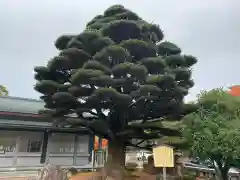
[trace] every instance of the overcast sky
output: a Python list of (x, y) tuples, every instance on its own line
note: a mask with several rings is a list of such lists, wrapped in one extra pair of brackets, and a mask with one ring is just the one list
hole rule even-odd
[(188, 99), (191, 100), (202, 90), (220, 87), (225, 87), (240, 83), (240, 44), (240, 0), (234, 0), (137, 0), (101, 0), (103, 1), (91, 0), (82, 1), (76, 0), (0, 0), (0, 83), (6, 86), (9, 90), (11, 96), (15, 96), (33, 98), (39, 98), (39, 94), (32, 89), (35, 83), (33, 76), (33, 67), (37, 65), (45, 65), (48, 60), (57, 53), (53, 43), (60, 34), (78, 33), (82, 31), (86, 23), (92, 19), (96, 14), (101, 14), (108, 6), (116, 4), (121, 4), (137, 13), (144, 19), (159, 24), (165, 33), (165, 39), (173, 42), (180, 46), (185, 53), (191, 54), (197, 57), (199, 61), (195, 67), (193, 73), (195, 83), (195, 87), (191, 91)]

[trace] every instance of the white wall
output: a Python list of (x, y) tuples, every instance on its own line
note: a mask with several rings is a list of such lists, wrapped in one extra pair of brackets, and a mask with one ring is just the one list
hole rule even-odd
[(13, 166), (13, 156), (5, 155), (1, 154), (0, 157), (0, 168), (3, 167), (9, 167), (9, 168)]

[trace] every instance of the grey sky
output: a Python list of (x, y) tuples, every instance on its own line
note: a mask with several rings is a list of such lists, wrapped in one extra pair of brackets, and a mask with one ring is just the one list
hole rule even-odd
[(43, 65), (53, 56), (57, 53), (53, 43), (58, 36), (65, 33), (78, 33), (82, 31), (86, 23), (97, 14), (101, 13), (109, 6), (115, 4), (122, 4), (126, 7), (137, 13), (143, 18), (160, 25), (165, 33), (165, 39), (169, 40), (180, 46), (185, 53), (189, 53), (198, 57), (199, 61), (194, 69), (193, 74), (196, 85), (192, 90), (188, 98), (193, 99), (200, 90), (214, 88), (222, 86), (226, 87), (235, 84), (240, 84), (239, 72), (240, 62), (240, 1), (238, 0), (146, 0), (104, 0), (100, 1), (88, 0), (85, 1), (72, 0), (0, 0), (0, 60), (1, 64), (0, 69), (0, 84), (4, 84), (10, 90), (10, 95), (15, 96), (34, 98), (38, 98), (39, 94), (32, 89), (35, 82), (33, 78), (33, 67), (37, 65)]

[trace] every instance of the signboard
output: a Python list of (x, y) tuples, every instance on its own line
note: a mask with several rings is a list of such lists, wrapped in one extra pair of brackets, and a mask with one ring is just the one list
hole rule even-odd
[(153, 152), (154, 166), (157, 167), (174, 167), (174, 152), (172, 147), (165, 145), (160, 145), (158, 146), (154, 148), (153, 147)]

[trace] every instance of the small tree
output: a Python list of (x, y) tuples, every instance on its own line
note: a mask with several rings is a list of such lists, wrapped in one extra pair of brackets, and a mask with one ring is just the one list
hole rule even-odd
[(8, 91), (6, 87), (2, 85), (0, 85), (0, 96), (8, 96)]
[[(172, 43), (167, 41), (163, 41), (163, 34), (158, 25), (149, 23), (140, 18), (138, 15), (120, 5), (114, 5), (106, 10), (103, 14), (97, 16), (87, 24), (86, 28), (82, 33), (75, 35), (64, 35), (59, 37), (56, 41), (55, 45), (60, 51), (59, 55), (51, 59), (46, 67), (35, 67), (35, 77), (38, 82), (34, 88), (44, 95), (40, 98), (46, 102), (45, 106), (46, 110), (41, 111), (42, 114), (49, 115), (55, 119), (58, 125), (64, 126), (69, 124), (73, 127), (77, 127), (82, 126), (87, 128), (95, 134), (109, 140), (108, 152), (109, 150), (108, 163), (112, 165), (124, 166), (125, 162), (125, 150), (126, 146), (131, 146), (145, 148), (151, 148), (151, 143), (144, 147), (139, 144), (149, 139), (160, 138), (166, 136), (179, 136), (179, 131), (166, 124), (166, 120), (177, 120), (190, 111), (189, 107), (184, 105), (183, 100), (188, 93), (188, 91), (194, 84), (191, 78), (191, 67), (197, 62), (196, 58), (190, 55), (181, 55), (181, 49)], [(70, 118), (68, 114), (75, 114), (77, 118)]]
[(198, 104), (199, 108), (198, 112), (195, 112), (186, 116), (183, 121), (185, 125), (184, 135), (189, 141), (191, 148), (192, 153), (195, 157), (199, 157), (201, 161), (208, 161), (216, 170), (218, 177), (222, 180), (227, 180), (230, 167), (236, 163), (240, 156), (240, 99), (229, 94), (221, 89), (216, 89), (208, 92), (204, 92), (199, 96), (197, 104)]

